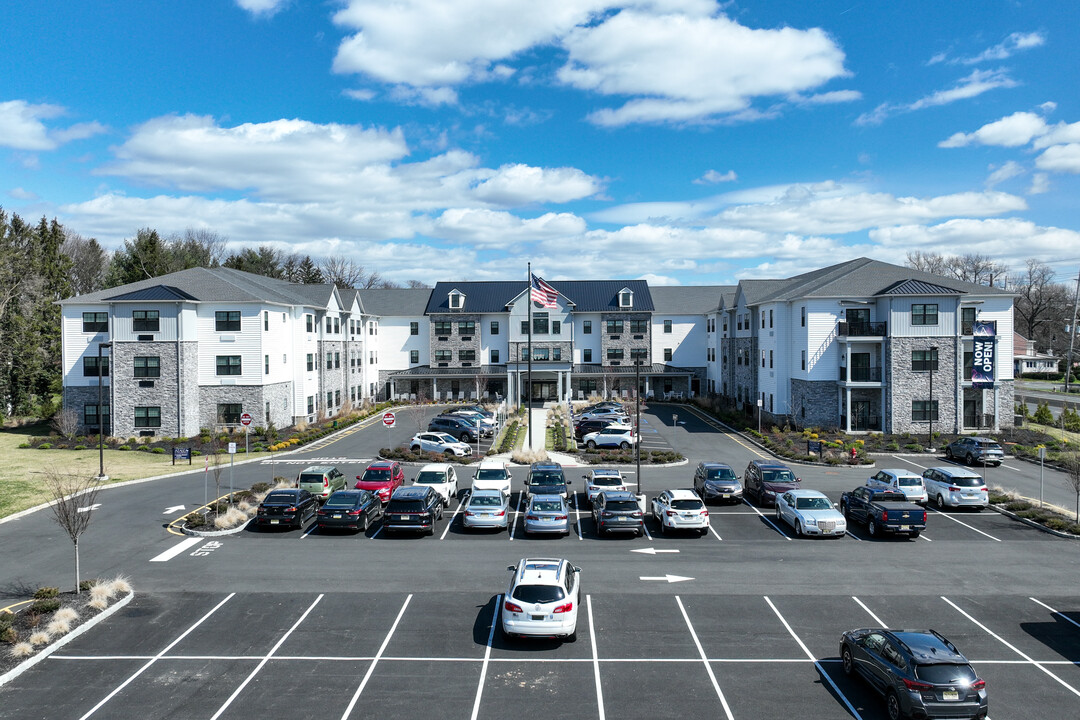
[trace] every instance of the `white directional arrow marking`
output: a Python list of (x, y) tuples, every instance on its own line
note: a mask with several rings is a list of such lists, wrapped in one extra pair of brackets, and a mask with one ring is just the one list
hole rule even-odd
[(164, 514), (169, 514), (186, 509), (186, 505), (179, 505), (177, 506), (173, 506), (165, 509)]
[(690, 577), (686, 577), (668, 574), (663, 576), (640, 576), (639, 579), (643, 581), (666, 581), (668, 584), (692, 580), (695, 578)]
[(81, 507), (77, 509), (77, 512), (81, 513), (85, 512), (89, 512), (95, 510), (101, 506), (100, 502), (86, 507)]
[(677, 549), (665, 549), (645, 548), (643, 549), (637, 549), (631, 550), (631, 552), (638, 553), (653, 555), (660, 553), (677, 553), (681, 552)]

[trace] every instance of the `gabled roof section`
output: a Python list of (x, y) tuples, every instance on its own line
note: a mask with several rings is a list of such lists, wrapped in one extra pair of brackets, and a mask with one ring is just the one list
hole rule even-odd
[(895, 295), (949, 295), (966, 294), (965, 291), (947, 288), (940, 285), (919, 280), (909, 279), (910, 280), (899, 281), (877, 293), (878, 296)]
[[(524, 281), (460, 282), (438, 282), (432, 290), (425, 313), (506, 313), (506, 306), (517, 297), (528, 290), (528, 283)], [(599, 312), (618, 311), (618, 292), (629, 288), (635, 295), (633, 311), (653, 311), (653, 303), (648, 284), (643, 280), (585, 280), (581, 281), (547, 281), (572, 305), (575, 312)], [(466, 306), (461, 310), (450, 310), (448, 303), (449, 293), (455, 289), (467, 296)]]
[(385, 317), (421, 317), (425, 315), (432, 291), (430, 288), (374, 288), (357, 290), (365, 313), (372, 316)]
[(725, 291), (734, 291), (735, 286), (659, 286), (649, 288), (653, 300), (655, 313), (673, 315), (690, 315), (711, 313), (719, 308), (722, 295)]
[(108, 298), (109, 301), (192, 301), (197, 299), (193, 296), (175, 287), (166, 285), (157, 285), (114, 296)]

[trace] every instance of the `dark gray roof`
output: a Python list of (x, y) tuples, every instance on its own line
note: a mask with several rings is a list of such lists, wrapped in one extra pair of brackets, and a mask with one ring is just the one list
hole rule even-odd
[(428, 365), (422, 365), (390, 373), (389, 376), (394, 378), (413, 377), (454, 376), (472, 378), (478, 376), (505, 376), (507, 369), (507, 365), (488, 365), (472, 367), (460, 367), (434, 368)]
[(195, 300), (193, 296), (177, 288), (164, 285), (157, 285), (110, 297), (109, 301), (162, 301)]
[[(505, 281), (467, 282), (439, 282), (434, 286), (425, 313), (497, 313), (506, 311), (506, 305), (528, 289), (526, 281)], [(586, 280), (582, 281), (548, 281), (571, 304), (575, 312), (608, 312), (620, 311), (617, 295), (623, 288), (633, 291), (633, 311), (652, 311), (654, 307), (648, 284), (643, 280)], [(455, 289), (466, 296), (463, 310), (450, 311), (448, 297), (450, 292)]]
[(878, 293), (878, 295), (954, 295), (964, 293), (964, 291), (960, 291), (947, 288), (940, 285), (918, 280), (910, 279), (895, 283)]
[(723, 292), (734, 292), (736, 286), (656, 286), (650, 288), (654, 306), (654, 312), (658, 314), (680, 315), (703, 314), (711, 312), (718, 309)]
[[(607, 366), (594, 364), (575, 364), (572, 371), (576, 375), (634, 375), (636, 371), (634, 365)], [(651, 365), (641, 366), (640, 374), (645, 375), (695, 375), (695, 369), (667, 365), (660, 363), (652, 363)]]
[(431, 288), (375, 288), (358, 290), (364, 312), (375, 316), (388, 317), (402, 316), (411, 317), (419, 317), (425, 314), (431, 292)]

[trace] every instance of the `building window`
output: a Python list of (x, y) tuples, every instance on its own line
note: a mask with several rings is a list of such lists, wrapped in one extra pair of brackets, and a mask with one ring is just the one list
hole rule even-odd
[(82, 312), (83, 332), (89, 333), (108, 332), (108, 312)]
[(762, 311), (761, 316), (761, 328), (764, 329), (765, 327), (765, 316), (764, 311)]
[(761, 367), (764, 368), (765, 366), (766, 356), (766, 352), (765, 350), (761, 350)]
[(334, 356), (334, 368), (336, 369), (340, 368), (340, 353), (335, 351)]
[(340, 319), (336, 317), (333, 320), (333, 334), (340, 334)]
[(806, 369), (806, 350), (802, 350), (801, 353), (801, 369), (805, 371)]
[(529, 326), (527, 320), (521, 320), (521, 334), (526, 336), (529, 332)]
[(493, 365), (499, 363), (500, 357), (500, 352), (497, 348), (490, 351), (490, 361)]
[(101, 369), (99, 373), (98, 356), (88, 356), (83, 358), (83, 377), (109, 377), (109, 357), (105, 356), (101, 358)]
[(458, 321), (458, 335), (475, 335), (475, 321)]
[(314, 331), (314, 316), (310, 314), (305, 314), (306, 328), (306, 332), (311, 333)]
[(332, 330), (332, 320), (328, 315), (325, 319), (325, 334), (331, 334)]
[(583, 349), (582, 359), (584, 363), (592, 363), (592, 349)]
[(287, 364), (287, 354), (283, 354), (282, 359), (283, 364)]
[(520, 361), (528, 361), (529, 356), (528, 355), (528, 347), (525, 343), (520, 346)]
[(373, 351), (369, 351), (369, 364), (376, 364), (377, 360), (377, 356), (376, 351), (372, 350)]
[(499, 335), (499, 321), (490, 321), (490, 335)]
[(648, 358), (648, 350), (645, 348), (632, 348), (630, 351), (630, 358), (633, 359), (644, 360)]
[(582, 330), (583, 334), (592, 334), (592, 320), (584, 320), (582, 324)]
[(561, 335), (561, 321), (553, 320), (551, 323), (551, 334), (556, 335)]
[(307, 396), (306, 400), (307, 414), (310, 415), (314, 414), (314, 396)]
[(549, 361), (549, 348), (545, 347), (533, 347), (533, 361)]
[(605, 332), (612, 334), (619, 334), (623, 332), (623, 320), (605, 320)]
[(552, 361), (561, 361), (561, 347), (552, 347)]
[(743, 329), (742, 326), (742, 316), (741, 314), (737, 314), (736, 319), (737, 317), (737, 330), (740, 331)]
[(774, 326), (774, 310), (770, 308), (769, 313), (769, 328), (773, 328)]
[(314, 356), (311, 352), (306, 355), (306, 368), (308, 372), (314, 371)]
[(928, 350), (912, 350), (911, 368), (913, 372), (921, 372), (934, 371), (938, 370), (938, 352), (936, 348)]
[(334, 405), (336, 406), (340, 406), (341, 404), (341, 391), (339, 390), (334, 391), (335, 401)]
[(227, 376), (242, 375), (241, 356), (216, 356), (216, 374), (219, 376)]
[(264, 359), (264, 374), (268, 375), (270, 372), (270, 356), (265, 354)]
[(419, 336), (419, 323), (414, 321), (410, 323), (410, 336)]
[(372, 320), (369, 324), (369, 336), (373, 336), (377, 335), (378, 323)]
[(459, 350), (458, 353), (459, 357), (459, 361), (464, 362), (471, 362), (475, 361), (475, 350), (471, 349), (466, 350)]
[(436, 335), (450, 335), (452, 332), (452, 322), (448, 321), (436, 321), (434, 324), (434, 331)]
[(769, 350), (769, 368), (773, 368), (774, 366), (774, 352), (773, 350)]
[(410, 364), (419, 364), (419, 350), (411, 350), (409, 356)]
[(606, 355), (608, 360), (621, 360), (624, 356), (624, 352), (622, 348), (608, 348)]
[(912, 325), (925, 326), (938, 325), (938, 304), (912, 304), (911, 319)]
[(669, 362), (672, 360), (672, 348), (665, 348), (663, 353), (664, 361)]
[(632, 319), (630, 322), (630, 333), (643, 334), (648, 332), (649, 321), (646, 319)]
[(234, 403), (217, 404), (217, 423), (227, 425), (235, 425), (240, 423), (240, 418), (243, 412), (242, 404)]
[(722, 329), (723, 333), (725, 333), (725, 336), (728, 331), (728, 325), (727, 318), (725, 317), (723, 322)]
[(328, 410), (334, 406), (333, 400), (334, 396), (333, 392), (329, 391), (328, 390), (326, 400), (326, 405)]
[(159, 315), (159, 311), (155, 310), (134, 310), (132, 314), (132, 328), (134, 332), (158, 332), (160, 327)]
[(625, 290), (619, 293), (619, 306), (622, 308), (627, 308), (632, 307), (632, 294), (629, 290)]
[(137, 428), (157, 428), (161, 427), (161, 415), (159, 406), (151, 406), (147, 407), (134, 407), (134, 426)]
[(436, 362), (450, 362), (452, 358), (452, 354), (450, 350), (435, 350), (434, 353), (434, 358)]
[(973, 331), (973, 325), (976, 319), (976, 307), (961, 307), (961, 335), (972, 335)]
[(533, 334), (549, 334), (549, 322), (547, 313), (534, 313), (533, 318)]
[(241, 330), (241, 315), (240, 311), (217, 311), (215, 314), (215, 330), (218, 332), (237, 332)]
[[(92, 427), (99, 427), (98, 404), (89, 404), (84, 406), (84, 411), (83, 422), (85, 426)], [(108, 404), (102, 405), (102, 419), (106, 428), (109, 424), (109, 420), (110, 408)]]
[(663, 320), (663, 331), (666, 335), (672, 333), (672, 320)]
[(912, 422), (929, 422), (931, 419), (936, 422), (939, 418), (938, 413), (938, 401), (916, 400), (912, 400), (911, 416)]
[(136, 356), (133, 360), (133, 376), (137, 378), (156, 378), (160, 377), (160, 360), (159, 356)]
[(596, 393), (598, 389), (598, 381), (594, 379), (583, 379), (579, 381), (579, 389), (587, 395)]
[(269, 329), (269, 313), (268, 311), (264, 311), (264, 331), (268, 331)]
[(804, 327), (806, 326), (806, 310), (805, 306), (801, 306), (800, 310), (801, 326)]
[(449, 294), (449, 307), (452, 309), (461, 309), (463, 306), (464, 295), (455, 292)]

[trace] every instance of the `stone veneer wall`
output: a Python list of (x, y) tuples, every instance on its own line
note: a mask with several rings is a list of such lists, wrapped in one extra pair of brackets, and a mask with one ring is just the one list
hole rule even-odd
[[(67, 386), (63, 387), (62, 401), (63, 407), (78, 413), (79, 433), (85, 435), (88, 431), (88, 427), (83, 422), (85, 405), (96, 405), (98, 401), (98, 388), (96, 384), (91, 386)], [(102, 391), (102, 404), (109, 405), (110, 389), (108, 384), (103, 384)], [(110, 428), (106, 427), (107, 433)]]
[[(607, 366), (613, 363), (607, 359), (608, 349), (623, 349), (623, 359), (615, 361), (623, 366), (628, 365), (633, 366), (634, 358), (631, 357), (631, 349), (646, 349), (646, 356), (640, 359), (647, 365), (652, 363), (651, 350), (651, 314), (646, 312), (616, 312), (614, 313), (602, 313), (599, 328), (594, 328), (595, 333), (598, 329), (602, 334), (600, 352), (600, 357), (593, 359)], [(606, 332), (606, 324), (608, 320), (623, 320), (623, 332), (616, 336)], [(630, 328), (630, 320), (645, 320), (646, 328), (643, 333), (631, 333)]]
[[(324, 340), (319, 342), (320, 361), (320, 377), (319, 390), (316, 394), (316, 418), (322, 413), (327, 417), (333, 417), (349, 399), (348, 386), (348, 376), (349, 368), (345, 340)], [(327, 393), (337, 393), (340, 392), (341, 401), (328, 408), (326, 401)], [(326, 361), (327, 354), (337, 354), (341, 361), (339, 367), (332, 367)], [(363, 362), (367, 363), (369, 359), (365, 358)]]
[[(180, 407), (177, 348), (175, 342), (114, 342), (111, 351), (110, 368), (116, 402), (112, 410), (113, 435), (124, 437), (136, 436), (147, 430), (159, 436), (175, 437), (180, 435), (179, 416)], [(156, 378), (134, 378), (134, 360), (135, 356), (158, 356), (160, 375)], [(160, 407), (160, 428), (136, 428), (134, 424), (134, 408), (138, 407)], [(140, 381), (153, 382), (153, 387), (139, 387)]]
[[(458, 354), (463, 350), (473, 350), (475, 358), (466, 367), (476, 367), (480, 365), (483, 359), (481, 348), (481, 314), (439, 314), (429, 316), (429, 344), (431, 355), (429, 361), (432, 367), (437, 367), (434, 354), (436, 350), (451, 350), (451, 357), (446, 366), (452, 368), (459, 368), (463, 366)], [(473, 334), (462, 336), (459, 332), (458, 322), (475, 322), (475, 330)], [(435, 334), (435, 322), (451, 321), (451, 332), (447, 334)], [(438, 340), (443, 336), (447, 340)], [(381, 392), (385, 394), (385, 387)]]
[(195, 341), (185, 341), (180, 343), (180, 389), (181, 425), (178, 435), (182, 437), (188, 437), (198, 434), (200, 427), (200, 401), (198, 379), (198, 352), (199, 344)]
[(812, 381), (801, 379), (791, 379), (792, 415), (797, 426), (804, 427), (812, 426), (833, 427), (839, 423), (838, 411), (839, 407), (839, 388), (835, 382), (825, 381)]
[[(292, 424), (292, 413), (291, 409), (292, 393), (292, 381), (263, 385), (262, 402), (258, 412), (252, 412), (254, 420), (253, 425), (265, 427), (271, 420), (277, 428), (283, 428)], [(270, 412), (269, 418), (265, 417), (266, 406), (269, 402)]]
[(887, 374), (886, 405), (884, 417), (884, 433), (928, 433), (929, 423), (924, 421), (913, 422), (911, 418), (911, 404), (913, 400), (930, 400), (929, 387), (929, 372), (912, 372), (911, 354), (913, 350), (925, 350), (938, 347), (938, 370), (933, 373), (933, 399), (938, 402), (938, 418), (933, 424), (935, 432), (959, 432), (962, 418), (957, 405), (957, 388), (961, 370), (961, 358), (958, 352), (958, 340), (953, 337), (889, 337), (886, 342), (886, 368)]
[(200, 409), (199, 414), (200, 428), (212, 428), (219, 425), (217, 414), (218, 404), (240, 404), (243, 412), (249, 412), (255, 419), (260, 417), (264, 414), (262, 385), (223, 385), (219, 386), (199, 386)]
[[(757, 373), (759, 360), (756, 336), (755, 337), (734, 338), (732, 342), (732, 354), (733, 372), (732, 385), (729, 389), (730, 395), (735, 398), (739, 397), (738, 390), (740, 386), (745, 388), (743, 398), (754, 404), (758, 396), (757, 385)], [(740, 349), (746, 353), (749, 359), (749, 364), (738, 365), (734, 363)]]

